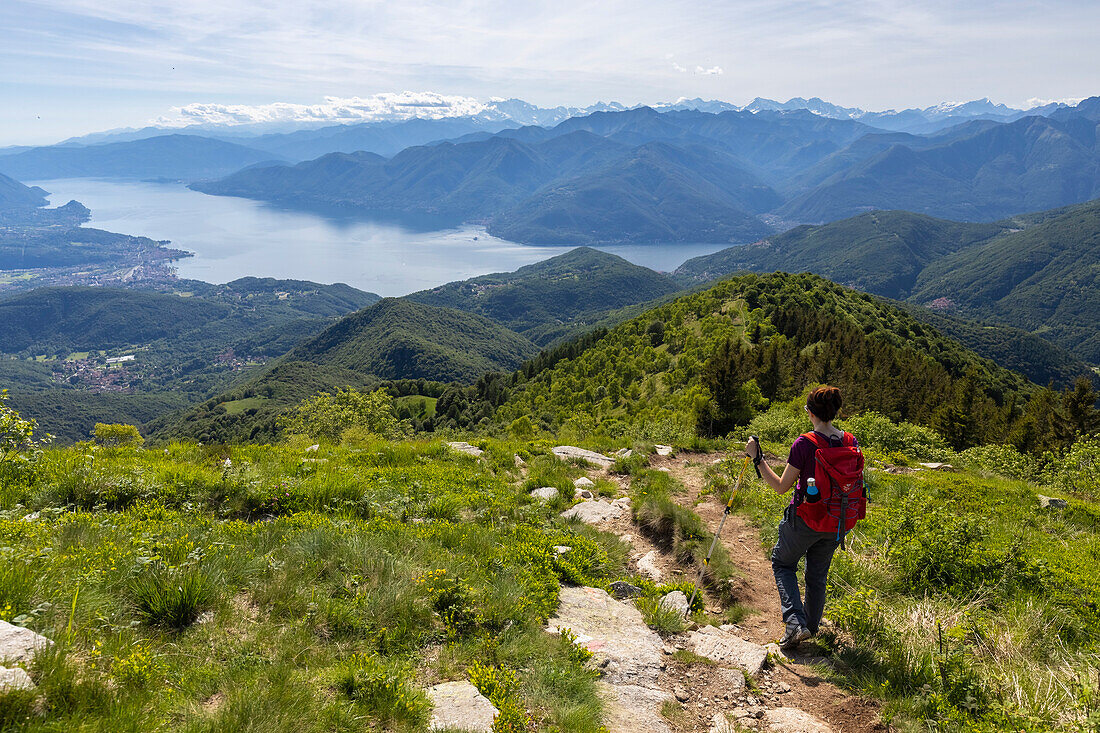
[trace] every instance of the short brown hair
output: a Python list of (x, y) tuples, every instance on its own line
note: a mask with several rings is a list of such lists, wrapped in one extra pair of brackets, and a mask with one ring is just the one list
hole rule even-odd
[(840, 389), (833, 386), (823, 385), (812, 390), (808, 395), (806, 406), (816, 417), (824, 422), (830, 422), (836, 417), (842, 405), (842, 399)]

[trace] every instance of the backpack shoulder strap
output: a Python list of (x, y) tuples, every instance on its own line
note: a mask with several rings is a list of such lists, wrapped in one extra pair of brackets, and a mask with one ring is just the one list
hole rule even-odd
[(799, 436), (805, 438), (814, 444), (816, 448), (825, 448), (829, 447), (828, 442), (822, 440), (825, 440), (820, 435), (812, 431), (801, 435), (803, 436)]
[(856, 443), (855, 436), (850, 433), (845, 431), (843, 434), (843, 445), (846, 447), (855, 447)]

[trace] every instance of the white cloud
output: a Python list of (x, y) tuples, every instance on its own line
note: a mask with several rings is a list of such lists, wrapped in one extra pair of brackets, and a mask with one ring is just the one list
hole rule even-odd
[(672, 62), (672, 68), (676, 71), (682, 73), (687, 73), (688, 69), (675, 62)]
[(281, 102), (257, 105), (235, 105), (212, 103), (195, 103), (173, 108), (169, 114), (153, 120), (151, 124), (168, 127), (206, 124), (229, 125), (281, 122), (323, 122), (342, 123), (419, 118), (436, 119), (479, 115), (489, 110), (486, 105), (471, 97), (405, 91), (400, 93), (383, 93), (362, 97), (325, 97), (322, 103), (309, 105)]
[(696, 66), (695, 73), (698, 75), (721, 75), (725, 72), (720, 66), (714, 66), (710, 68), (704, 68), (701, 66)]
[(1054, 104), (1062, 104), (1070, 106), (1076, 106), (1086, 97), (1069, 97), (1058, 99), (1047, 99), (1034, 97), (1027, 100), (1024, 105), (1024, 110)]

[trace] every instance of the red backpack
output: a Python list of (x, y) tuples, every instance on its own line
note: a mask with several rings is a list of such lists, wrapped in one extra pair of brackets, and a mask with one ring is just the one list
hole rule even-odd
[(815, 432), (802, 435), (816, 446), (813, 475), (820, 493), (820, 500), (812, 503), (805, 501), (804, 496), (797, 506), (797, 513), (811, 529), (821, 532), (836, 532), (841, 548), (845, 550), (844, 537), (859, 520), (866, 516), (867, 494), (863, 478), (864, 458), (852, 434), (844, 432), (841, 446), (831, 446), (829, 439)]

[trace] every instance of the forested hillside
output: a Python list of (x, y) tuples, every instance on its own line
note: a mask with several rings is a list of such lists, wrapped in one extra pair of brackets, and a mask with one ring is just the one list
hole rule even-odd
[(498, 273), (447, 284), (408, 295), (408, 299), (421, 303), (458, 309), (483, 315), (523, 335), (540, 346), (587, 325), (610, 310), (655, 299), (676, 291), (678, 287), (669, 277), (631, 263), (617, 256), (588, 248), (577, 248), (565, 254), (523, 267), (511, 273)]
[(990, 240), (980, 246), (964, 250), (929, 265), (917, 280), (910, 298), (913, 302), (926, 303), (943, 300), (947, 306), (965, 315), (984, 317), (1010, 324), (1041, 335), (1093, 364), (1100, 363), (1100, 331), (1096, 328), (1100, 311), (1100, 199), (1045, 216), (1035, 225)]
[(903, 211), (876, 211), (820, 226), (801, 226), (779, 235), (773, 235), (754, 244), (730, 248), (689, 260), (676, 270), (675, 277), (682, 282), (705, 282), (734, 272), (809, 271), (844, 285), (896, 299), (906, 297), (920, 274), (928, 264), (977, 242), (986, 240), (1008, 229), (1008, 224), (976, 224), (948, 221)]
[(841, 386), (850, 412), (877, 411), (896, 419), (935, 427), (961, 448), (1004, 436), (1021, 423), (1020, 412), (1035, 389), (1021, 376), (988, 362), (888, 303), (808, 275), (743, 275), (655, 309), (618, 327), (576, 355), (541, 371), (530, 371), (499, 413), (504, 422), (527, 416), (552, 429), (573, 423), (611, 435), (619, 431), (678, 422), (680, 433), (722, 434), (747, 421), (771, 399), (788, 400), (812, 384), (829, 383)]
[(1100, 199), (1069, 207), (1029, 214), (990, 224), (948, 222), (906, 212), (875, 212), (824, 225), (800, 227), (749, 246), (735, 247), (687, 261), (673, 275), (682, 283), (705, 281), (738, 271), (769, 272), (778, 269), (810, 272), (878, 294), (936, 308), (950, 314), (995, 321), (1041, 336), (1090, 364), (1100, 363), (1100, 346), (1095, 325), (1100, 308), (1100, 287), (1095, 272), (1100, 265)]

